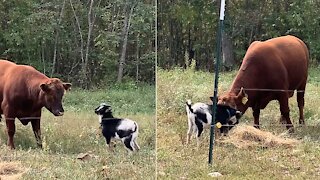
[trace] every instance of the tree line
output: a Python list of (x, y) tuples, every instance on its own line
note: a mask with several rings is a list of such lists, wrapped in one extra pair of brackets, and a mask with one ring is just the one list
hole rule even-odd
[(150, 0), (59, 0), (55, 1), (43, 0), (16, 0), (14, 1), (0, 1), (0, 58), (4, 59), (8, 59), (20, 64), (26, 64), (31, 65), (47, 75), (53, 77), (59, 77), (67, 81), (71, 82), (76, 86), (84, 88), (89, 88), (103, 84), (112, 84), (118, 82), (129, 81), (154, 83), (155, 75), (155, 69), (154, 65), (155, 57), (155, 13), (154, 2)]
[[(311, 59), (313, 63), (319, 63), (320, 59), (320, 36), (316, 33), (320, 26), (320, 1), (308, 0), (303, 1), (295, 0), (226, 0), (226, 6), (224, 28), (224, 32), (222, 38), (222, 51), (223, 67), (227, 70), (240, 65), (242, 59), (247, 49), (251, 43), (256, 40), (266, 40), (271, 38), (289, 34), (294, 35), (300, 38), (308, 45)], [(158, 11), (157, 21), (158, 25), (158, 65), (163, 68), (184, 67), (188, 66), (192, 58), (196, 63), (196, 69), (210, 71), (214, 70), (213, 62), (215, 61), (216, 45), (216, 36), (220, 5), (220, 1), (204, 0), (164, 0), (157, 3)]]

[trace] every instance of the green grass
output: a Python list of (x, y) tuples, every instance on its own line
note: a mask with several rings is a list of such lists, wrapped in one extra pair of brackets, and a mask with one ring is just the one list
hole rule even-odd
[[(15, 139), (16, 151), (9, 150), (6, 146), (5, 121), (0, 123), (0, 142), (0, 162), (21, 162), (22, 166), (29, 170), (23, 175), (23, 179), (127, 179), (155, 179), (155, 163), (156, 159), (155, 144), (155, 88), (152, 86), (127, 86), (101, 90), (87, 91), (76, 89), (66, 93), (64, 101), (65, 115), (61, 117), (55, 117), (46, 110), (43, 110), (42, 124), (43, 150), (37, 148), (31, 125), (23, 126), (20, 122), (16, 120), (16, 130)], [(126, 117), (135, 120), (139, 125), (139, 132), (138, 143), (141, 149), (137, 154), (129, 155), (121, 142), (116, 141), (116, 147), (114, 152), (108, 151), (105, 141), (99, 130), (98, 116), (94, 114), (94, 108), (102, 102), (107, 102), (111, 104), (117, 117)], [(88, 153), (92, 155), (92, 158), (88, 160), (80, 160), (76, 158), (79, 153)]]
[[(158, 179), (208, 179), (208, 173), (218, 171), (224, 175), (219, 179), (317, 179), (320, 175), (320, 133), (320, 86), (320, 71), (314, 67), (309, 70), (309, 78), (306, 91), (305, 100), (305, 119), (307, 127), (298, 126), (298, 110), (295, 96), (290, 99), (291, 119), (294, 123), (296, 132), (290, 136), (301, 140), (301, 144), (291, 149), (281, 148), (273, 148), (263, 149), (258, 147), (249, 149), (240, 149), (228, 144), (217, 143), (214, 148), (213, 162), (213, 166), (208, 166), (208, 159), (209, 129), (202, 134), (201, 148), (197, 149), (195, 139), (192, 139), (191, 144), (186, 145), (185, 141), (187, 129), (187, 119), (185, 111), (185, 103), (186, 99), (190, 99), (194, 102), (210, 102), (209, 96), (213, 95), (213, 74), (205, 72), (195, 72), (191, 70), (176, 69), (167, 71), (167, 70), (158, 69), (157, 74), (157, 167)], [(265, 109), (261, 111), (260, 122), (262, 126), (262, 130), (270, 131), (276, 134), (285, 132), (286, 128), (280, 125), (279, 121), (280, 115), (279, 106), (276, 101), (272, 101)], [(219, 93), (228, 90), (237, 71), (221, 73), (219, 81)], [(252, 111), (249, 109), (239, 121), (252, 126), (253, 122)]]

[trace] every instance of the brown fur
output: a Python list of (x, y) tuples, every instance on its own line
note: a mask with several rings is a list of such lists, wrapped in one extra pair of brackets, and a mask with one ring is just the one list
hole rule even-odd
[[(293, 127), (289, 116), (288, 98), (293, 97), (294, 90), (298, 90), (297, 95), (297, 99), (300, 115), (299, 123), (304, 125), (303, 107), (304, 109), (304, 92), (306, 85), (308, 73), (308, 67), (309, 53), (307, 47), (304, 42), (297, 38), (291, 35), (271, 39), (263, 42), (256, 41), (251, 44), (246, 53), (239, 71), (234, 80), (229, 91), (219, 97), (218, 102), (220, 104), (226, 104), (239, 110), (243, 113), (250, 107), (253, 109), (254, 123), (255, 127), (259, 127), (259, 121), (260, 109), (264, 109), (271, 100), (278, 100), (280, 105), (280, 111), (283, 119), (287, 125), (288, 130)], [(244, 105), (241, 100), (246, 96), (248, 97), (248, 101)], [(271, 89), (274, 91), (262, 90), (264, 89)], [(262, 89), (257, 91), (249, 89)], [(248, 89), (247, 91), (240, 88)]]
[(57, 78), (49, 78), (32, 67), (25, 65), (17, 65), (9, 61), (4, 60), (0, 60), (0, 100), (1, 106), (0, 113), (4, 115), (6, 122), (8, 138), (8, 145), (10, 148), (14, 148), (13, 137), (15, 133), (15, 126), (14, 119), (18, 118), (24, 126), (31, 122), (32, 126), (38, 145), (42, 146), (41, 138), (40, 123), (41, 111), (42, 107), (46, 107), (50, 112), (57, 116), (63, 115), (62, 98), (65, 90), (67, 90), (71, 87), (71, 83), (64, 83)]

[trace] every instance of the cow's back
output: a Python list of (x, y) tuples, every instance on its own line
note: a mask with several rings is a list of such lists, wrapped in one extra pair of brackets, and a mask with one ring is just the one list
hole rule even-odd
[(13, 71), (12, 70), (16, 65), (16, 64), (6, 60), (0, 60), (0, 105), (2, 102), (3, 98), (4, 88), (6, 84), (8, 77), (10, 77), (10, 73), (9, 72)]
[(255, 42), (250, 45), (244, 58), (238, 74), (233, 84), (234, 88), (244, 87), (249, 88), (272, 89), (288, 89), (293, 90), (306, 83), (307, 77), (308, 61), (309, 55), (306, 45), (299, 39), (293, 36), (286, 36), (272, 39), (262, 42)]

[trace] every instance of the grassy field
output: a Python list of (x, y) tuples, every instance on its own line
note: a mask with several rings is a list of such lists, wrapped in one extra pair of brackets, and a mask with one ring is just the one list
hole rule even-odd
[[(209, 129), (202, 134), (202, 140), (201, 147), (197, 149), (196, 144), (196, 140), (192, 139), (191, 144), (186, 145), (185, 143), (187, 128), (187, 119), (185, 109), (185, 100), (190, 99), (194, 102), (205, 102), (210, 103), (209, 96), (213, 95), (213, 74), (205, 72), (195, 72), (191, 70), (174, 69), (169, 71), (158, 69), (157, 76), (157, 169), (158, 179), (209, 179), (208, 173), (215, 172), (219, 172), (223, 175), (219, 179), (318, 179), (320, 175), (320, 73), (319, 68), (314, 67), (310, 69), (305, 99), (305, 119), (307, 126), (303, 127), (298, 126), (298, 110), (295, 96), (290, 99), (291, 118), (295, 126), (295, 133), (288, 136), (301, 141), (298, 145), (291, 148), (282, 147), (264, 148), (258, 147), (239, 149), (231, 144), (221, 143), (217, 142), (214, 148), (213, 157), (213, 166), (208, 166), (208, 159)], [(261, 111), (260, 122), (262, 126), (262, 130), (269, 131), (277, 135), (286, 131), (286, 128), (279, 124), (280, 115), (278, 103), (273, 100), (265, 109)], [(236, 70), (231, 72), (221, 73), (219, 81), (219, 93), (227, 90), (236, 74)], [(240, 120), (241, 124), (253, 125), (252, 111), (248, 110)]]
[[(154, 86), (145, 85), (140, 87), (140, 86), (131, 85), (119, 86), (109, 89), (86, 91), (77, 89), (73, 89), (65, 95), (64, 103), (65, 115), (62, 117), (55, 117), (46, 110), (43, 110), (42, 124), (43, 150), (36, 147), (35, 139), (30, 125), (24, 126), (18, 121), (16, 121), (17, 131), (15, 137), (16, 151), (9, 150), (6, 146), (5, 121), (0, 122), (0, 180), (2, 175), (11, 174), (18, 174), (23, 170), (22, 179), (155, 179), (155, 163), (156, 159), (155, 144), (155, 90)], [(139, 135), (138, 140), (141, 150), (135, 154), (129, 155), (121, 142), (116, 142), (116, 147), (114, 152), (107, 151), (106, 143), (103, 137), (99, 132), (98, 116), (94, 112), (94, 108), (102, 102), (107, 102), (111, 104), (113, 108), (115, 116), (131, 118), (139, 123)], [(12, 168), (3, 172), (1, 170), (1, 163), (14, 163), (13, 167), (18, 166), (19, 171)], [(88, 153), (86, 158), (82, 160), (76, 158), (81, 153)]]

